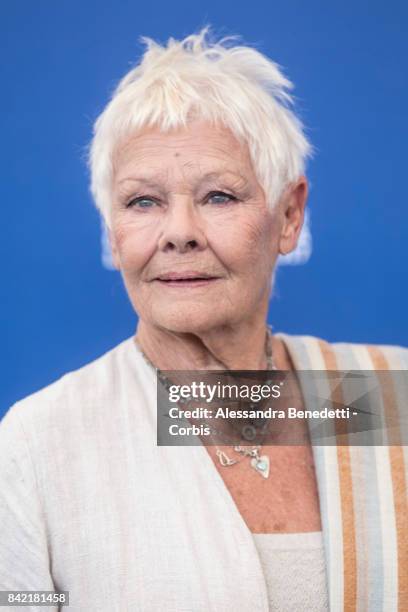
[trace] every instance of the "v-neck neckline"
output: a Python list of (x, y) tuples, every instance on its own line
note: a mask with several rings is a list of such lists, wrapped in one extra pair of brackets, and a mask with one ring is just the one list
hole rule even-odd
[[(232, 496), (215, 465), (200, 437), (198, 437), (198, 444), (186, 447), (192, 449), (191, 458), (192, 471), (196, 470), (201, 470), (208, 483), (208, 487), (214, 487), (217, 493), (224, 501), (227, 516), (235, 523), (237, 532), (240, 536), (241, 542), (241, 549), (248, 551), (248, 559), (252, 566), (256, 571), (258, 586), (254, 591), (260, 595), (262, 599), (262, 608), (264, 612), (268, 612), (269, 608), (267, 587), (260, 559), (252, 533), (249, 529), (243, 517), (239, 511)], [(132, 336), (130, 340), (134, 350), (145, 368), (151, 375), (151, 381), (156, 386), (157, 382), (153, 366), (150, 366), (144, 357), (140, 349), (134, 341)], [(165, 447), (170, 450), (172, 447)], [(157, 405), (156, 407), (156, 417), (157, 415)]]
[[(217, 468), (212, 458), (208, 452), (205, 445), (198, 435), (199, 444), (196, 446), (202, 449), (206, 456), (206, 460), (210, 463), (209, 470), (213, 475), (213, 479), (223, 491), (224, 495), (224, 499), (228, 499), (228, 504), (233, 507), (233, 510), (247, 534), (252, 538), (253, 534), (246, 523), (233, 498), (232, 495)], [(295, 368), (293, 371), (296, 372), (299, 361), (296, 353), (286, 340), (289, 335), (281, 333), (276, 333), (275, 336), (281, 339)], [(310, 435), (311, 433), (308, 420), (308, 432), (313, 455), (314, 464), (316, 464), (316, 459), (314, 447), (312, 443)], [(305, 406), (306, 408), (306, 397), (304, 393), (304, 389), (302, 384), (302, 380), (297, 377), (304, 401)], [(316, 478), (319, 500), (319, 511), (322, 512), (320, 500), (321, 491), (319, 489), (319, 480), (316, 473)]]
[[(343, 526), (339, 512), (342, 507), (339, 490), (338, 451), (335, 439), (333, 445), (320, 444), (312, 434), (309, 420), (307, 420), (315, 468), (326, 563), (326, 575), (328, 591), (332, 602), (341, 601), (341, 588), (337, 581), (338, 569), (343, 563)], [(191, 458), (192, 474), (196, 469), (208, 483), (209, 490), (213, 485), (224, 502), (226, 515), (234, 522), (236, 532), (240, 537), (240, 546), (248, 562), (252, 564), (252, 569), (256, 568), (253, 579), (258, 581), (258, 593), (262, 596), (261, 610), (268, 610), (266, 586), (259, 558), (251, 532), (246, 524), (217, 468), (201, 440), (198, 446), (192, 448)], [(305, 408), (313, 408), (313, 398), (310, 394), (306, 378), (297, 374), (303, 371), (319, 371), (329, 383), (321, 341), (317, 336), (294, 335), (278, 332), (274, 335), (283, 342), (293, 364), (305, 403)], [(155, 390), (156, 384), (154, 368), (148, 366), (132, 337), (129, 340), (145, 372), (149, 372), (151, 383)], [(150, 399), (155, 414), (155, 396)]]
[[(252, 533), (247, 525), (222, 477), (217, 468), (205, 445), (198, 435), (198, 443), (189, 448), (199, 448), (205, 453), (206, 459), (209, 463), (209, 471), (214, 475), (213, 479), (224, 492), (224, 497), (233, 508), (242, 525), (252, 538)], [(297, 373), (297, 370), (302, 369), (302, 362), (293, 346), (297, 341), (297, 337), (280, 332), (274, 334), (274, 336), (281, 340), (294, 366), (293, 372)], [(151, 379), (154, 385), (156, 385), (155, 373), (153, 364), (150, 365), (132, 336), (129, 340), (137, 354), (146, 368), (152, 374)], [(301, 378), (297, 377), (299, 385), (304, 401), (305, 408), (307, 408), (307, 398), (302, 380)], [(314, 446), (312, 442), (309, 421), (307, 421), (309, 437), (315, 466), (317, 459)], [(319, 500), (319, 507), (320, 513), (322, 512), (321, 503), (321, 492), (319, 486), (319, 480), (316, 473), (316, 478)], [(157, 415), (157, 405), (156, 407), (156, 417)]]

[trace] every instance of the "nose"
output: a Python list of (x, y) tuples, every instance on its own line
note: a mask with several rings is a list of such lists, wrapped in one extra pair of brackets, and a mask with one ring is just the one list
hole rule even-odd
[(172, 202), (163, 221), (163, 228), (159, 239), (158, 246), (161, 251), (172, 251), (180, 253), (184, 253), (195, 250), (203, 250), (207, 245), (207, 241), (200, 220), (198, 211), (196, 211), (192, 202), (187, 201), (183, 198)]

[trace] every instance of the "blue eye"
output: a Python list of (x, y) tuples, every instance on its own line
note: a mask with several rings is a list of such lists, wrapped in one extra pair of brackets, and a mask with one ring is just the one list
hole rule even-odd
[(231, 201), (236, 201), (237, 199), (236, 197), (230, 194), (224, 192), (218, 191), (217, 191), (209, 193), (207, 199), (210, 203), (220, 204), (224, 204), (227, 203)]
[(127, 208), (128, 207), (149, 208), (154, 206), (157, 203), (151, 198), (143, 196), (142, 196), (133, 199), (127, 204)]

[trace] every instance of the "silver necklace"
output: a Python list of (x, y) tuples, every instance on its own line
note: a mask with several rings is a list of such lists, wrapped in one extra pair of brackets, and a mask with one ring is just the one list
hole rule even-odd
[[(222, 450), (216, 445), (216, 455), (221, 466), (228, 467), (238, 464), (246, 458), (250, 458), (250, 466), (259, 474), (264, 478), (268, 478), (270, 469), (270, 458), (266, 455), (260, 455), (261, 445), (255, 445), (250, 448), (241, 445), (231, 444), (230, 441), (226, 443), (237, 453), (244, 456), (240, 459), (231, 459), (226, 452)], [(267, 363), (267, 371), (278, 370), (273, 360), (271, 339), (272, 335), (272, 328), (269, 324), (267, 327), (265, 341), (265, 352)], [(172, 383), (168, 378), (163, 375), (159, 375), (155, 366), (145, 354), (136, 337), (135, 342), (141, 352), (144, 359), (149, 365), (155, 369), (158, 377), (167, 390)], [(246, 424), (242, 429), (241, 433), (244, 438), (249, 441), (255, 439), (258, 432), (256, 426), (251, 424)], [(180, 403), (184, 405), (193, 398), (188, 397), (180, 399)], [(266, 423), (261, 430), (261, 436), (265, 433), (267, 426)], [(218, 434), (221, 438), (221, 432), (211, 428), (211, 432)], [(249, 408), (256, 407), (251, 401)], [(271, 384), (272, 381), (268, 380), (264, 384)]]

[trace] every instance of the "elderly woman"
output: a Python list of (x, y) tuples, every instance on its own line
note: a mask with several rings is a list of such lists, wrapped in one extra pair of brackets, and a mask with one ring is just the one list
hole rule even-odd
[(399, 347), (330, 344), (316, 337), (271, 333), (266, 322), (277, 257), (295, 250), (303, 222), (308, 188), (303, 169), (311, 148), (290, 105), (289, 82), (274, 63), (252, 48), (208, 41), (205, 31), (162, 47), (148, 39), (143, 60), (123, 78), (95, 126), (90, 155), (93, 197), (108, 227), (115, 267), (121, 272), (130, 301), (139, 318), (136, 334), (95, 361), (12, 406), (1, 425), (0, 589), (70, 591), (70, 610), (165, 612), (301, 610), (408, 610), (406, 470), (407, 457), (402, 446), (313, 445), (306, 433), (306, 445), (240, 445), (157, 446), (156, 424), (156, 372), (166, 370), (285, 370), (405, 370), (408, 366), (408, 351)]

